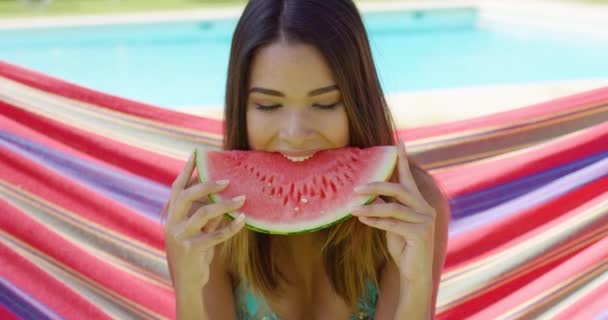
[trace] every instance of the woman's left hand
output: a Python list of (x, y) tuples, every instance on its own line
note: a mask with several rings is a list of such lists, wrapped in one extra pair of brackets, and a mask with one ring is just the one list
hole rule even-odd
[(398, 148), (398, 163), (399, 183), (383, 182), (374, 182), (355, 189), (359, 194), (386, 196), (393, 198), (396, 202), (377, 201), (369, 205), (363, 206), (355, 210), (352, 214), (365, 224), (386, 231), (387, 244), (389, 252), (399, 269), (402, 276), (409, 280), (427, 280), (432, 278), (433, 271), (435, 212), (434, 208), (426, 202), (416, 184), (410, 170), (404, 143), (400, 142)]

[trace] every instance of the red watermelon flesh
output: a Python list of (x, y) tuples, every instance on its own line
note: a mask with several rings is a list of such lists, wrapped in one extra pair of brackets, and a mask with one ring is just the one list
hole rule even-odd
[[(371, 182), (387, 180), (393, 172), (397, 158), (397, 149), (393, 146), (379, 146), (367, 148), (343, 148), (320, 151), (309, 159), (299, 162), (293, 162), (277, 152), (251, 151), (197, 151), (196, 163), (200, 181), (214, 181), (226, 179), (230, 181), (229, 186), (221, 192), (210, 196), (211, 200), (215, 202), (243, 195), (247, 197), (241, 210), (246, 216), (246, 224), (249, 229), (271, 234), (292, 234), (318, 230), (348, 218), (353, 208), (370, 202), (373, 197), (356, 194), (353, 189)], [(239, 213), (228, 213), (232, 218)]]

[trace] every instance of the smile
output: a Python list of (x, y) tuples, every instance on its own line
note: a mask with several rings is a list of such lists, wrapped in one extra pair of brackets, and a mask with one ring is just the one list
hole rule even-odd
[(309, 159), (314, 155), (302, 156), (287, 156), (289, 155), (282, 154), (285, 158), (293, 162), (299, 162), (304, 161)]

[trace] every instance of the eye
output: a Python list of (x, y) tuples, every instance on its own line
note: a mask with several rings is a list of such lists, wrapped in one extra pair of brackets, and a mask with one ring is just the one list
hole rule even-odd
[(340, 103), (335, 103), (330, 105), (314, 104), (313, 107), (321, 109), (333, 109)]
[(255, 104), (256, 108), (256, 109), (261, 110), (268, 110), (268, 111), (276, 109), (280, 107), (282, 105), (263, 105)]

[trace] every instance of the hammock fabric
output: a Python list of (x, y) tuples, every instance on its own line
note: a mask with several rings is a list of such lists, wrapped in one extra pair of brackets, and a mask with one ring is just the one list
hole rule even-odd
[[(218, 148), (221, 142), (222, 122), (138, 103), (91, 90), (0, 61), (0, 319), (141, 319), (174, 318), (174, 295), (168, 275), (159, 212), (168, 197), (170, 186), (194, 147)], [(468, 120), (398, 131), (398, 135), (407, 141), (408, 153), (432, 173), (450, 199), (452, 214), (448, 252), (437, 303), (437, 319), (607, 319), (608, 309), (608, 87), (540, 104)]]

